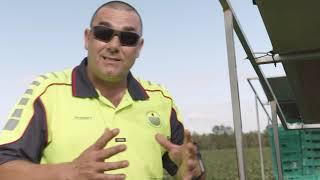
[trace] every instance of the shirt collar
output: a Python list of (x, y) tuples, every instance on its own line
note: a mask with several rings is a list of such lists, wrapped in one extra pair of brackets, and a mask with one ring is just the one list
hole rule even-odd
[[(72, 72), (72, 92), (73, 96), (77, 97), (86, 98), (95, 98), (99, 97), (99, 95), (91, 82), (88, 77), (87, 72), (86, 65), (87, 67), (87, 58), (83, 58), (85, 59), (81, 62), (81, 64), (75, 67)], [(128, 91), (133, 100), (147, 100), (149, 97), (145, 90), (142, 86), (133, 76), (131, 72), (130, 71), (127, 77), (127, 85)]]

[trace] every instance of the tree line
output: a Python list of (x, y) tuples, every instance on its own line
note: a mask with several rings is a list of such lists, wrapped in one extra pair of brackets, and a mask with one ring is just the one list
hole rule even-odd
[[(219, 125), (215, 125), (212, 129), (211, 133), (207, 134), (201, 134), (193, 133), (192, 135), (194, 142), (196, 142), (198, 146), (201, 150), (222, 149), (236, 148), (235, 147), (235, 138), (233, 129), (229, 126)], [(244, 148), (250, 148), (259, 147), (258, 134), (257, 130), (252, 132), (244, 133), (243, 134), (243, 140)], [(265, 129), (261, 134), (262, 146), (265, 147), (269, 147), (269, 138), (267, 129)]]

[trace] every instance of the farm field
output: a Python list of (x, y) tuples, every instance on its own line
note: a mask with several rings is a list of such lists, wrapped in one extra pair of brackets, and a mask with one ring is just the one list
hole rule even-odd
[[(235, 149), (223, 149), (221, 150), (208, 150), (202, 151), (202, 155), (208, 172), (207, 180), (234, 180), (239, 179), (238, 177), (237, 162)], [(250, 180), (260, 180), (261, 178), (260, 162), (259, 157), (259, 148), (251, 148), (245, 150), (246, 169), (247, 179)], [(272, 169), (272, 165), (271, 148), (265, 147), (263, 152), (264, 158), (265, 174), (266, 180), (273, 180)], [(173, 180), (168, 175), (163, 179), (168, 180)]]

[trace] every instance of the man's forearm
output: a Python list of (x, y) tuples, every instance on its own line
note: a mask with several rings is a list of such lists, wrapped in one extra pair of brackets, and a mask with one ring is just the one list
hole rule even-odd
[(20, 160), (16, 160), (14, 161), (8, 162), (4, 164), (0, 165), (0, 179), (3, 180), (57, 180), (67, 180), (68, 176), (65, 174), (63, 172), (72, 167), (69, 163), (46, 165), (34, 164), (30, 162)]

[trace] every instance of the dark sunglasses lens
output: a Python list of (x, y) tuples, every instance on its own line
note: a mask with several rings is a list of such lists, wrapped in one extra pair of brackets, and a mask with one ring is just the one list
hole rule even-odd
[(121, 36), (120, 40), (122, 45), (127, 46), (135, 46), (137, 43), (139, 39), (140, 38), (138, 34), (131, 32), (121, 32)]
[(113, 35), (113, 31), (114, 32), (112, 29), (105, 27), (99, 26), (97, 26), (93, 28), (93, 33), (96, 39), (106, 42), (109, 42), (111, 39)]

